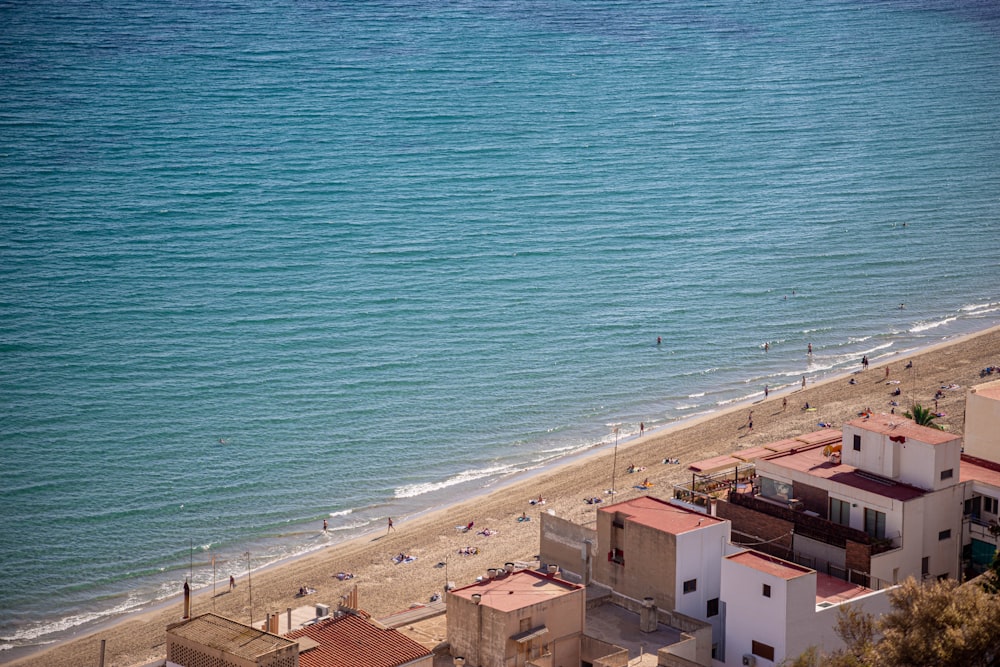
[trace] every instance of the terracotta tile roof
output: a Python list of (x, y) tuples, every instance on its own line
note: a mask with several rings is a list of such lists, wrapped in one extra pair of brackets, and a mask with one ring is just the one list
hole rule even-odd
[(288, 633), (286, 637), (292, 640), (307, 638), (316, 642), (317, 647), (300, 653), (299, 663), (301, 667), (395, 667), (431, 654), (429, 650), (398, 631), (381, 628), (365, 618), (351, 614), (343, 614)]
[(207, 613), (169, 627), (166, 633), (248, 660), (255, 660), (260, 656), (266, 655), (274, 651), (290, 647), (294, 643), (285, 638), (259, 630), (234, 620), (212, 613)]
[(665, 532), (676, 535), (704, 527), (725, 523), (724, 519), (692, 510), (648, 496), (642, 496), (601, 508), (597, 511), (613, 514), (620, 513), (628, 516), (627, 520)]

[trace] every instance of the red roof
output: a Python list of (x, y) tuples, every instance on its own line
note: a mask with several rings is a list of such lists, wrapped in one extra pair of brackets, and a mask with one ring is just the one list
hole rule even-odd
[(753, 550), (747, 550), (726, 557), (726, 559), (781, 579), (790, 580), (812, 573), (812, 569)]
[(501, 570), (496, 578), (482, 580), (476, 583), (452, 590), (449, 594), (471, 601), (475, 594), (481, 595), (481, 605), (504, 612), (509, 612), (548, 602), (585, 588), (582, 586), (556, 577), (525, 569), (508, 572)]
[(324, 620), (286, 634), (287, 639), (297, 640), (306, 637), (319, 644), (315, 648), (300, 653), (299, 667), (395, 667), (429, 655), (430, 651), (415, 641), (395, 630), (381, 628), (364, 618), (349, 613)]
[(860, 418), (848, 422), (848, 424), (863, 430), (884, 435), (897, 437), (901, 436), (905, 438), (932, 445), (938, 445), (958, 440), (959, 436), (940, 430), (918, 425), (913, 421), (899, 415), (882, 413)]
[(641, 496), (598, 509), (598, 512), (613, 514), (620, 513), (626, 515), (629, 522), (634, 522), (667, 533), (677, 535), (703, 527), (725, 523), (723, 519), (710, 515), (695, 511), (649, 496)]

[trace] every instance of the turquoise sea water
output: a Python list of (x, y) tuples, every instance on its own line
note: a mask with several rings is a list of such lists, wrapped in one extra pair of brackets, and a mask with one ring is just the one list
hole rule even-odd
[(179, 591), (185, 577), (210, 586), (214, 556), (219, 579), (264, 564), (436, 507), (525, 470), (610, 441), (615, 423), (627, 434), (711, 410), (788, 385), (854, 368), (862, 354), (879, 359), (1000, 323), (1000, 9), (992, 2), (448, 2), (41, 2), (0, 2), (0, 569), (0, 661)]

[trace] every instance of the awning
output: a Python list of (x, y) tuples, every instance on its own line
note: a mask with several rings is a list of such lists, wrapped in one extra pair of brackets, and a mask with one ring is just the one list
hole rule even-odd
[(524, 643), (538, 637), (548, 633), (548, 629), (545, 625), (541, 625), (523, 632), (511, 636), (511, 639), (519, 643)]

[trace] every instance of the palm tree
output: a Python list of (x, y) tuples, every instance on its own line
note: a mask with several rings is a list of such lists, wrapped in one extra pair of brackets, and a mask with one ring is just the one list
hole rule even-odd
[(929, 408), (925, 408), (918, 404), (914, 404), (912, 411), (904, 412), (903, 416), (913, 420), (916, 424), (940, 430), (944, 430), (942, 426), (933, 422), (935, 416)]

